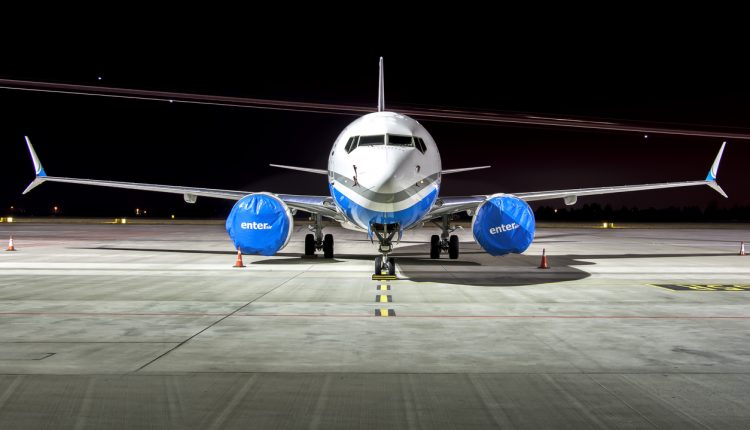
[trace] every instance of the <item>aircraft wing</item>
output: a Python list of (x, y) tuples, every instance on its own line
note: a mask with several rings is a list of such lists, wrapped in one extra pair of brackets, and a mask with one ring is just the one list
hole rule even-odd
[[(587, 188), (529, 192), (507, 193), (523, 200), (528, 201), (548, 200), (560, 198), (568, 205), (575, 204), (579, 196), (585, 196), (670, 188), (707, 185), (725, 197), (728, 197), (716, 181), (719, 165), (726, 143), (724, 141), (708, 174), (704, 180), (633, 185)], [(460, 212), (475, 209), (492, 195), (484, 196), (450, 197), (442, 197), (438, 199), (432, 209), (424, 219), (429, 219)]]
[[(48, 176), (44, 169), (27, 136), (26, 139), (28, 147), (35, 169), (36, 177), (23, 192), (24, 195), (43, 182), (58, 182), (127, 189), (159, 192), (177, 194), (182, 194), (186, 202), (194, 203), (198, 197), (207, 197), (231, 200), (238, 200), (253, 192), (241, 190), (230, 190), (140, 183), (89, 179)], [(275, 194), (291, 208), (321, 215), (341, 221), (345, 221), (343, 217), (336, 209), (333, 199), (329, 196), (314, 196), (283, 194)]]

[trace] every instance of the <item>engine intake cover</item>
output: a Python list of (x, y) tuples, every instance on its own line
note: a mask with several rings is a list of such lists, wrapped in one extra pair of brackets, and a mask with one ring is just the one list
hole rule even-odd
[(535, 232), (535, 220), (533, 212), (526, 202), (514, 196), (501, 194), (492, 196), (478, 207), (472, 222), (472, 231), (475, 239), (486, 252), (494, 256), (504, 255), (510, 253), (523, 253), (533, 241)]
[(266, 193), (255, 193), (246, 196), (236, 202), (226, 221), (226, 229), (236, 248), (245, 254), (257, 254), (269, 256), (274, 254), (285, 247), (289, 240), (293, 226), (293, 219), (290, 211), (286, 204), (276, 196)]

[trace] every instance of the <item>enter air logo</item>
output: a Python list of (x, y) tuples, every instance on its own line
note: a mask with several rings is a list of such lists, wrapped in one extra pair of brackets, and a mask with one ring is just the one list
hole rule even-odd
[(503, 224), (499, 226), (495, 227), (489, 229), (490, 234), (496, 235), (505, 232), (514, 230), (520, 227), (521, 226), (516, 223), (513, 223), (509, 224)]
[(273, 229), (271, 225), (267, 223), (247, 222), (242, 222), (240, 225), (241, 229), (246, 230), (266, 230)]

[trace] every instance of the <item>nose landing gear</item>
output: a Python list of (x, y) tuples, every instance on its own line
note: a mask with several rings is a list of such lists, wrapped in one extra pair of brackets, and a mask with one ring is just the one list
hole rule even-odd
[(380, 279), (395, 279), (395, 258), (389, 256), (393, 247), (392, 242), (395, 235), (400, 232), (400, 228), (399, 224), (371, 224), (371, 230), (378, 240), (380, 256), (376, 257), (374, 267), (374, 271), (373, 280), (377, 277)]

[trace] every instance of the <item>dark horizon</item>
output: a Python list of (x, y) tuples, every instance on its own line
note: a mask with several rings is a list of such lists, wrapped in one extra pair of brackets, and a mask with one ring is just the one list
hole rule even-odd
[[(711, 126), (732, 127), (745, 131), (750, 99), (742, 74), (694, 62), (677, 47), (669, 56), (657, 48), (634, 55), (622, 50), (592, 56), (592, 49), (574, 53), (538, 50), (539, 56), (529, 59), (521, 48), (506, 51), (502, 60), (469, 52), (434, 55), (383, 47), (349, 55), (257, 51), (246, 57), (175, 53), (166, 58), (153, 54), (123, 56), (113, 47), (104, 58), (83, 50), (62, 56), (37, 56), (33, 62), (19, 57), (0, 66), (0, 77), (286, 100), (377, 105), (377, 57), (385, 57), (386, 106), (457, 108), (599, 118), (704, 127)], [(0, 215), (7, 214), (11, 205), (42, 216), (57, 205), (64, 214), (123, 216), (139, 208), (165, 215), (218, 217), (229, 212), (233, 202), (199, 197), (197, 205), (184, 204), (182, 196), (51, 183), (44, 184), (25, 196), (20, 195), (34, 175), (23, 137), (29, 135), (49, 175), (299, 194), (328, 194), (324, 176), (269, 168), (269, 163), (325, 168), (330, 145), (354, 116), (235, 108), (0, 90), (0, 137), (7, 169), (0, 195)], [(493, 169), (444, 176), (440, 195), (468, 195), (704, 179), (722, 139), (612, 132), (513, 127), (421, 120), (438, 144), (445, 169), (491, 164)], [(593, 204), (642, 208), (750, 206), (745, 167), (750, 151), (746, 142), (729, 140), (717, 179), (730, 197), (725, 200), (707, 186), (579, 198), (578, 206)], [(532, 206), (563, 206), (562, 201), (544, 201)]]

